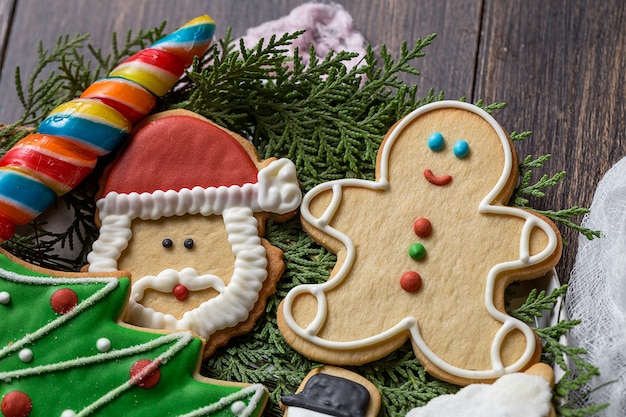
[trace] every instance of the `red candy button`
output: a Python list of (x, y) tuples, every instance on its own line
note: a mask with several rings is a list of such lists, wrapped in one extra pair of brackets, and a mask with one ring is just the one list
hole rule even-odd
[(60, 314), (66, 314), (72, 310), (78, 303), (78, 297), (76, 293), (72, 290), (67, 288), (62, 288), (53, 293), (50, 300), (50, 304), (55, 313)]
[(411, 292), (415, 292), (420, 290), (422, 284), (422, 280), (420, 276), (417, 272), (413, 271), (408, 271), (403, 274), (400, 279), (400, 285), (404, 291)]
[(145, 359), (135, 362), (132, 366), (130, 372), (131, 379), (135, 385), (143, 389), (150, 389), (157, 385), (160, 381), (161, 373), (160, 369), (156, 367), (147, 373), (143, 370), (147, 367), (152, 365), (153, 361)]
[(32, 400), (28, 395), (20, 391), (13, 391), (6, 394), (2, 399), (0, 409), (4, 417), (25, 417), (29, 416), (32, 409)]
[(432, 226), (429, 220), (425, 218), (419, 218), (414, 221), (413, 229), (414, 227), (414, 233), (419, 237), (425, 238), (429, 236), (432, 232)]
[(173, 289), (173, 294), (179, 301), (183, 301), (187, 299), (189, 292), (187, 288), (183, 285), (181, 284), (177, 284)]

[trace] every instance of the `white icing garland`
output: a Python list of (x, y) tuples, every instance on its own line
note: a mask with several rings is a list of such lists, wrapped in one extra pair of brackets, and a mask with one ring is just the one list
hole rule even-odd
[(119, 281), (115, 278), (82, 278), (78, 279), (68, 278), (43, 278), (26, 276), (4, 270), (0, 270), (0, 276), (9, 281), (27, 284), (28, 285), (65, 285), (88, 284), (106, 284), (105, 286), (84, 300), (67, 313), (60, 316), (34, 332), (23, 336), (22, 338), (0, 349), (0, 359), (12, 353), (22, 349), (26, 345), (39, 339), (54, 329), (61, 326), (65, 323), (103, 299), (117, 287)]
[(180, 416), (178, 417), (191, 417), (210, 416), (229, 405), (233, 404), (233, 405), (252, 394), (253, 394), (249, 401), (248, 405), (237, 412), (231, 409), (232, 412), (239, 417), (247, 417), (251, 415), (259, 404), (264, 395), (264, 387), (260, 384), (254, 384), (240, 391), (234, 393), (222, 398), (218, 402), (205, 407)]
[[(550, 225), (541, 219), (523, 210), (505, 206), (495, 206), (490, 204), (506, 186), (512, 167), (513, 159), (507, 135), (497, 121), (483, 110), (470, 104), (456, 101), (439, 101), (419, 108), (401, 120), (385, 141), (380, 157), (380, 175), (377, 181), (354, 179), (341, 179), (319, 184), (304, 196), (301, 207), (301, 214), (305, 221), (343, 244), (346, 249), (345, 259), (333, 279), (321, 284), (303, 284), (295, 287), (286, 296), (283, 306), (283, 313), (286, 324), (297, 336), (322, 348), (341, 351), (364, 348), (381, 343), (408, 330), (413, 341), (430, 361), (449, 374), (468, 379), (492, 379), (507, 373), (517, 372), (524, 368), (532, 357), (536, 346), (535, 335), (531, 328), (522, 322), (498, 310), (494, 305), (493, 300), (496, 277), (503, 272), (539, 263), (551, 256), (558, 245), (557, 237)], [(356, 258), (356, 248), (350, 237), (329, 225), (341, 203), (343, 187), (360, 187), (375, 190), (388, 190), (389, 156), (394, 142), (405, 128), (416, 118), (429, 111), (443, 108), (457, 108), (472, 112), (483, 118), (496, 131), (504, 150), (504, 166), (502, 174), (493, 189), (483, 198), (478, 207), (478, 213), (491, 213), (517, 216), (526, 220), (520, 238), (519, 260), (495, 265), (488, 273), (485, 294), (485, 306), (489, 314), (503, 324), (492, 342), (491, 353), (492, 369), (480, 371), (463, 369), (450, 364), (439, 357), (428, 347), (421, 336), (417, 318), (408, 316), (384, 332), (362, 339), (342, 342), (324, 339), (318, 336), (327, 318), (327, 301), (325, 293), (341, 284), (348, 274)], [(526, 339), (526, 347), (522, 355), (514, 364), (504, 367), (500, 356), (501, 346), (507, 334), (516, 329), (521, 331)], [(302, 328), (295, 320), (292, 313), (293, 303), (297, 296), (305, 293), (315, 296), (317, 303), (316, 317), (306, 328)], [(309, 204), (317, 194), (332, 189), (332, 199), (324, 213), (317, 219), (310, 211)], [(540, 253), (530, 256), (529, 251), (531, 229), (538, 226), (548, 236), (548, 244)]]

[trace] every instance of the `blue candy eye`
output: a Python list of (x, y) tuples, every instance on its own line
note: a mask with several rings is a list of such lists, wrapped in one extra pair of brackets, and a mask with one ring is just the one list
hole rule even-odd
[(428, 138), (428, 145), (431, 150), (437, 152), (441, 150), (443, 148), (444, 144), (444, 139), (441, 133), (437, 132), (431, 134)]
[(469, 151), (469, 146), (467, 142), (463, 140), (459, 140), (454, 144), (453, 151), (455, 155), (455, 156), (461, 159), (466, 157), (468, 155)]

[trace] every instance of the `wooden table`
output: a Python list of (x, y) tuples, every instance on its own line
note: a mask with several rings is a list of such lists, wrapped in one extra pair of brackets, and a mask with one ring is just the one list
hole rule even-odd
[[(423, 75), (417, 79), (423, 94), (430, 88), (445, 90), (447, 98), (467, 97), (472, 102), (482, 98), (487, 102), (502, 101), (508, 103), (506, 108), (497, 112), (496, 117), (507, 130), (533, 130), (535, 135), (518, 145), (519, 155), (551, 153), (553, 158), (544, 166), (547, 173), (568, 172), (566, 179), (542, 200), (533, 203), (536, 208), (551, 209), (590, 205), (597, 183), (605, 172), (626, 153), (626, 3), (619, 0), (592, 2), (584, 0), (450, 0), (343, 0), (342, 4), (353, 17), (355, 26), (372, 45), (386, 44), (390, 51), (397, 51), (404, 40), (412, 42), (434, 32), (439, 35), (419, 65)], [(21, 112), (13, 87), (15, 66), (20, 66), (26, 74), (35, 62), (37, 43), (42, 39), (44, 47), (51, 48), (58, 35), (91, 32), (90, 42), (109, 48), (112, 31), (124, 35), (128, 29), (150, 28), (168, 20), (168, 32), (196, 15), (208, 13), (218, 22), (217, 37), (223, 36), (227, 26), (232, 26), (234, 36), (242, 36), (247, 28), (286, 14), (304, 0), (214, 0), (210, 1), (186, 0), (0, 0), (0, 122), (13, 122)], [(577, 236), (569, 230), (563, 233), (569, 244), (557, 269), (562, 281), (566, 281), (575, 259)]]

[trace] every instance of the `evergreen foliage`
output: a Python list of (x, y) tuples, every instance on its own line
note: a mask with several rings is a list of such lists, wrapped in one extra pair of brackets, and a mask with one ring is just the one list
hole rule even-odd
[[(419, 75), (414, 63), (435, 39), (434, 34), (418, 40), (412, 45), (403, 44), (397, 58), (383, 45), (377, 53), (369, 46), (361, 64), (347, 71), (345, 63), (356, 55), (348, 52), (332, 53), (322, 60), (312, 59), (306, 66), (297, 50), (292, 57), (286, 53), (287, 46), (301, 33), (273, 36), (250, 49), (235, 41), (229, 31), (205, 57), (196, 60), (186, 76), (159, 104), (159, 110), (182, 108), (194, 111), (252, 140), (262, 157), (287, 157), (295, 162), (304, 193), (323, 181), (349, 177), (373, 179), (377, 150), (387, 130), (400, 118), (421, 105), (444, 98), (443, 92), (429, 91), (425, 98), (417, 98), (417, 87), (401, 82), (401, 74)], [(267, 238), (285, 252), (286, 270), (275, 293), (268, 301), (266, 312), (251, 333), (234, 339), (202, 365), (203, 374), (217, 379), (264, 383), (272, 395), (265, 415), (283, 415), (278, 406), (280, 395), (293, 392), (307, 373), (317, 365), (293, 351), (276, 328), (276, 311), (280, 301), (294, 285), (326, 281), (336, 257), (316, 244), (303, 232), (298, 218), (285, 223), (267, 225)], [(79, 94), (90, 83), (110, 70), (117, 62), (163, 35), (162, 27), (127, 35), (120, 46), (113, 36), (113, 52), (109, 54), (90, 44), (84, 52), (85, 36), (60, 38), (52, 52), (38, 50), (39, 62), (25, 84), (20, 70), (16, 70), (16, 86), (25, 115), (13, 124), (0, 129), (4, 152), (25, 134), (20, 125), (36, 126), (54, 106)], [(81, 267), (97, 233), (93, 220), (95, 194), (101, 166), (77, 189), (58, 202), (68, 208), (74, 220), (63, 232), (50, 231), (44, 220), (38, 219), (30, 230), (6, 243), (4, 247), (30, 262), (54, 269), (75, 270)], [(415, 358), (408, 343), (382, 360), (360, 367), (356, 370), (375, 383), (383, 394), (382, 416), (398, 416), (438, 395), (457, 391), (458, 387), (432, 379)], [(521, 179), (511, 199), (512, 205), (531, 209), (529, 197), (539, 197), (563, 178), (564, 174), (544, 175), (533, 184), (532, 176), (550, 156), (526, 157), (520, 165)], [(579, 349), (562, 345), (559, 340), (575, 322), (563, 322), (553, 327), (537, 330), (547, 346), (544, 359), (568, 369), (562, 355), (573, 357), (583, 373), (576, 378), (590, 378), (598, 370), (585, 362)], [(532, 293), (526, 305), (514, 313), (527, 322), (532, 320), (564, 293), (562, 289), (550, 294)], [(599, 232), (581, 228), (571, 220), (587, 212), (582, 207), (540, 212), (546, 216), (593, 239)], [(571, 410), (561, 401), (574, 386), (565, 381), (556, 386), (557, 411), (563, 416), (581, 416), (593, 410)], [(492, 113), (503, 107), (503, 103), (486, 104), (479, 100), (478, 105)], [(531, 132), (511, 133), (513, 141), (526, 139)], [(72, 256), (59, 255), (59, 249), (74, 249)], [(52, 67), (53, 73), (43, 77), (44, 70)]]

